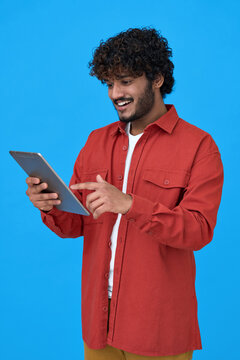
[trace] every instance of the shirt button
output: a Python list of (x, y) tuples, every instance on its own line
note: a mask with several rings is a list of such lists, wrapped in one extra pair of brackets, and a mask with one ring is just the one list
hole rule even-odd
[(108, 311), (108, 307), (106, 306), (104, 306), (103, 309), (104, 312), (107, 312)]
[(125, 151), (126, 151), (128, 147), (125, 145), (124, 145), (122, 149)]
[(164, 182), (165, 185), (167, 185), (171, 182), (167, 179), (165, 179)]
[(109, 276), (109, 273), (106, 273), (105, 275), (105, 279), (106, 277), (108, 280)]
[(122, 175), (119, 175), (118, 178), (118, 180), (122, 180), (123, 179)]
[(110, 240), (108, 243), (109, 248), (110, 246), (111, 248), (112, 243)]
[(128, 220), (131, 222), (135, 222), (135, 219), (131, 218)]

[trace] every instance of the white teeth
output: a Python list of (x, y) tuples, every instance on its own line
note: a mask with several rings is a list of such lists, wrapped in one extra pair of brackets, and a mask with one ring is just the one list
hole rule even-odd
[(126, 102), (120, 102), (119, 101), (118, 106), (123, 106), (130, 103), (130, 101)]

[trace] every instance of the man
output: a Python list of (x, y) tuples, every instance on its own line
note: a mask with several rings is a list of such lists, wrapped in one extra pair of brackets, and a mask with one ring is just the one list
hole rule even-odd
[(35, 178), (27, 178), (28, 187), (27, 194), (34, 205), (41, 210), (43, 222), (60, 237), (76, 237), (84, 235), (82, 274), (82, 331), (84, 343), (85, 359), (153, 359), (183, 360), (192, 359), (193, 350), (202, 348), (197, 315), (197, 301), (195, 291), (195, 261), (193, 252), (207, 245), (212, 239), (221, 197), (223, 178), (223, 170), (220, 153), (210, 134), (180, 119), (173, 105), (165, 105), (163, 99), (172, 89), (174, 83), (173, 74), (172, 52), (166, 39), (153, 29), (131, 29), (101, 43), (96, 50), (90, 63), (91, 73), (108, 86), (108, 94), (121, 120), (92, 132), (76, 161), (70, 187), (91, 213), (89, 217), (63, 212), (54, 207), (60, 202), (56, 194), (41, 193), (48, 185)]

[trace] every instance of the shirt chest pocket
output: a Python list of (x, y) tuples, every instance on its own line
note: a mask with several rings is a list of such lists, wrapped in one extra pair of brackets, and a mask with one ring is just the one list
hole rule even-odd
[[(81, 174), (81, 182), (85, 183), (86, 182), (97, 182), (96, 177), (98, 174), (101, 175), (102, 178), (107, 181), (107, 176), (108, 170), (106, 169), (96, 169), (98, 170), (94, 170), (87, 172), (85, 172)], [(91, 213), (90, 214), (90, 215), (84, 217), (84, 224), (88, 224), (101, 223), (103, 222), (104, 214), (99, 217), (98, 219), (94, 219)], [(88, 195), (94, 191), (95, 190), (89, 190), (85, 189), (87, 190), (82, 190), (82, 202), (85, 207), (86, 207), (86, 200)]]
[(171, 209), (179, 204), (182, 199), (183, 195), (188, 183), (190, 175), (187, 171), (181, 170), (175, 170), (153, 169), (146, 169), (143, 174), (143, 191), (142, 196), (143, 196), (154, 202), (159, 201), (164, 205)]

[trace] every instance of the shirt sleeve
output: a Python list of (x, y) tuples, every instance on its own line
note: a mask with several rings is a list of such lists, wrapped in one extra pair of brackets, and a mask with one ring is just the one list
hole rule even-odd
[[(63, 238), (75, 238), (83, 235), (83, 217), (82, 215), (66, 212), (60, 210), (55, 207), (51, 211), (47, 212), (41, 211), (41, 215), (43, 223), (50, 229), (60, 237)], [(73, 184), (80, 183), (81, 181), (82, 166), (84, 147), (80, 153), (75, 163), (73, 174), (69, 186)], [(82, 195), (81, 191), (77, 190), (71, 190), (80, 201), (82, 201)]]
[(223, 180), (223, 167), (219, 151), (216, 150), (203, 156), (198, 155), (191, 170), (191, 174), (187, 188), (181, 201), (177, 206), (171, 209), (158, 202), (153, 202), (143, 197), (130, 193), (133, 199), (132, 205), (129, 211), (124, 215), (127, 220), (134, 224), (143, 232), (153, 237), (162, 244), (180, 249), (199, 250), (209, 243), (212, 240), (214, 228), (217, 220), (217, 214), (221, 199)]

